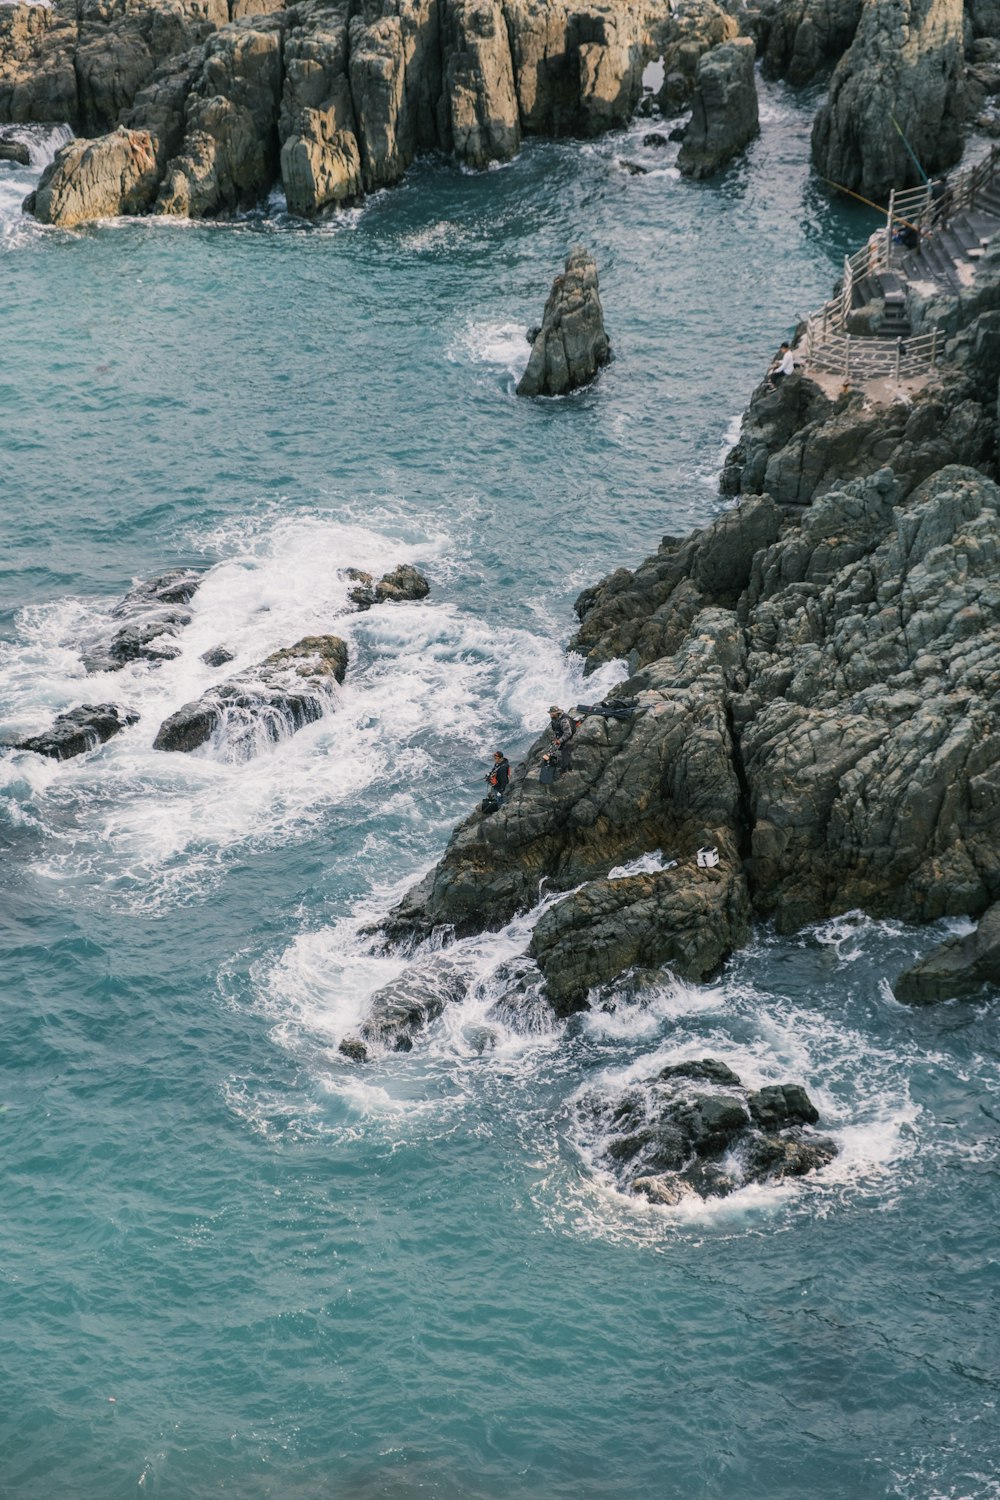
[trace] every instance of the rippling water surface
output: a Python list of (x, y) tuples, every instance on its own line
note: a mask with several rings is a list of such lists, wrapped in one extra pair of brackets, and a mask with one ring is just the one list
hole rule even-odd
[[(534, 915), (448, 951), (465, 991), (412, 1050), (358, 1070), (336, 1048), (405, 961), (373, 952), (362, 931), (434, 858), (474, 798), (492, 746), (522, 752), (553, 702), (583, 693), (579, 661), (563, 656), (578, 588), (717, 513), (714, 478), (732, 423), (781, 337), (827, 293), (840, 258), (872, 224), (821, 199), (805, 174), (809, 110), (772, 89), (750, 158), (711, 185), (685, 183), (636, 128), (595, 144), (532, 144), (509, 168), (476, 176), (430, 160), (400, 188), (321, 228), (290, 221), (280, 205), (233, 225), (125, 222), (60, 233), (30, 225), (17, 208), (57, 137), (36, 140), (32, 168), (0, 167), (0, 286), (6, 543), (0, 565), (0, 711), (4, 736), (37, 732), (60, 710), (110, 696), (139, 710), (140, 722), (96, 753), (62, 765), (10, 751), (0, 758), (3, 1193), (0, 1220), (0, 1493), (15, 1500), (132, 1496), (374, 1500), (708, 1500), (998, 1496), (996, 1240), (1000, 1068), (988, 1006), (898, 1007), (888, 981), (942, 935), (849, 916), (783, 940), (763, 931), (714, 986), (662, 985), (638, 999), (624, 989), (569, 1025), (505, 994), (506, 965), (525, 949)], [(813, 1181), (668, 1212), (621, 1198), (601, 1176), (572, 1106), (583, 1088), (615, 1088), (671, 1059), (722, 1057), (749, 1082), (803, 1081), (842, 1151)], [(159, 721), (211, 683), (306, 634), (334, 629), (348, 640), (352, 664), (334, 713), (244, 762), (220, 738), (193, 757), (151, 751)], [(519, 403), (512, 392), (553, 274), (576, 241), (595, 249), (616, 360), (592, 390), (561, 402)], [(208, 570), (176, 660), (89, 680), (78, 650), (134, 580), (182, 563)], [(381, 570), (406, 560), (433, 583), (428, 602), (350, 614), (345, 568)], [(224, 643), (233, 666), (209, 669), (200, 654)], [(584, 695), (613, 686), (613, 666)]]

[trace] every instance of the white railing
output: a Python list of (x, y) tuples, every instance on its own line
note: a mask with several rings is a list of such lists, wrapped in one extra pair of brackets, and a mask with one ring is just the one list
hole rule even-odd
[(888, 378), (897, 381), (917, 377), (936, 367), (942, 336), (938, 329), (913, 337), (879, 337), (851, 335), (823, 325), (821, 315), (809, 319), (803, 342), (799, 347), (804, 353), (807, 367), (856, 379)]

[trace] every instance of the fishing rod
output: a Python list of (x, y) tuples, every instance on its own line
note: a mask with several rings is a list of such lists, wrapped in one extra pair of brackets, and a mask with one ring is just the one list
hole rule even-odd
[[(826, 183), (838, 191), (853, 197), (882, 214), (888, 219), (889, 210), (857, 192), (833, 180), (821, 176), (820, 180)], [(912, 223), (901, 216), (897, 216), (893, 222), (904, 225), (920, 233), (919, 225)]]

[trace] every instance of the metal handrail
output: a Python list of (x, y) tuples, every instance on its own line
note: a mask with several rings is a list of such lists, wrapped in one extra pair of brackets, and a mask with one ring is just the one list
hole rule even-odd
[(820, 319), (810, 318), (804, 338), (806, 362), (812, 368), (850, 377), (890, 377), (896, 380), (917, 377), (936, 367), (941, 334), (936, 328), (926, 334), (908, 337), (893, 337), (861, 336), (838, 332), (822, 325)]

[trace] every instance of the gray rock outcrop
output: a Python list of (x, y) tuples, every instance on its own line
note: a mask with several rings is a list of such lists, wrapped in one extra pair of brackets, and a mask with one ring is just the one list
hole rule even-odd
[(577, 246), (567, 259), (564, 273), (556, 278), (544, 309), (542, 324), (534, 339), (527, 367), (517, 386), (517, 394), (525, 396), (561, 396), (590, 382), (611, 357), (610, 341), (605, 331), (596, 264), (589, 252)]
[(438, 955), (431, 959), (411, 965), (399, 978), (375, 993), (365, 1020), (356, 1033), (345, 1037), (338, 1050), (353, 1061), (367, 1061), (373, 1051), (410, 1051), (414, 1032), (441, 1014), (446, 1005), (457, 1002), (465, 995), (466, 983), (462, 973)]
[(49, 729), (40, 734), (13, 743), (13, 748), (30, 751), (59, 760), (72, 758), (96, 748), (139, 720), (138, 714), (114, 704), (83, 705), (58, 716)]
[(820, 1118), (805, 1090), (798, 1084), (770, 1085), (756, 1092), (745, 1087), (736, 1073), (716, 1059), (668, 1064), (655, 1077), (640, 1080), (616, 1094), (597, 1089), (585, 1090), (574, 1102), (576, 1134), (587, 1152), (621, 1190), (669, 1207), (687, 1198), (726, 1196), (749, 1184), (772, 1183), (806, 1175), (827, 1165), (839, 1153), (835, 1142), (811, 1130)]
[(913, 1005), (923, 1005), (951, 999), (976, 997), (987, 986), (1000, 988), (1000, 903), (991, 906), (983, 915), (975, 932), (946, 941), (922, 960), (899, 975), (892, 988), (898, 1001)]
[(954, 164), (961, 152), (961, 126), (965, 115), (964, 82), (964, 13), (962, 0), (864, 0), (854, 42), (833, 73), (828, 96), (815, 118), (811, 149), (816, 170), (828, 179), (883, 202), (891, 188), (911, 186), (922, 180), (902, 135), (926, 172), (932, 175)]
[(739, 33), (739, 24), (733, 15), (714, 0), (688, 0), (687, 4), (671, 6), (667, 15), (657, 18), (651, 28), (654, 52), (661, 58), (664, 72), (664, 81), (657, 95), (657, 103), (665, 115), (675, 114), (688, 106), (695, 89), (699, 62), (704, 54), (723, 43), (734, 39)]
[(293, 646), (274, 652), (259, 665), (210, 689), (201, 698), (183, 706), (161, 724), (152, 747), (157, 750), (189, 752), (208, 742), (216, 731), (227, 724), (227, 748), (232, 759), (247, 759), (263, 740), (276, 742), (322, 717), (333, 704), (332, 685), (344, 681), (348, 657), (346, 644), (337, 636), (305, 637)]
[(718, 849), (721, 859), (716, 868), (698, 868), (694, 854), (666, 870), (610, 879), (593, 880), (547, 911), (535, 926), (529, 949), (544, 976), (548, 998), (558, 1016), (585, 1008), (588, 990), (634, 968), (651, 969), (666, 966), (682, 979), (702, 980), (718, 968), (731, 953), (745, 942), (749, 930), (750, 906), (739, 853), (731, 836), (725, 831), (704, 832), (704, 840)]
[(699, 59), (692, 102), (692, 118), (686, 129), (678, 157), (678, 167), (683, 175), (698, 178), (710, 177), (740, 153), (759, 131), (758, 104), (754, 71), (755, 51), (752, 39), (741, 37), (713, 48)]
[(26, 166), (30, 163), (30, 153), (27, 145), (23, 142), (7, 136), (0, 136), (0, 161), (7, 161)]
[(760, 50), (763, 70), (766, 76), (785, 78), (791, 84), (799, 86), (809, 82), (829, 63), (837, 60), (846, 52), (856, 33), (862, 10), (862, 0), (778, 0), (778, 4), (767, 14), (765, 34)]
[(85, 642), (83, 648), (84, 663), (89, 671), (110, 671), (119, 669), (129, 662), (142, 659), (154, 662), (171, 659), (180, 653), (175, 637), (191, 621), (192, 613), (187, 607), (201, 583), (202, 575), (191, 569), (175, 569), (137, 585), (112, 609), (112, 619), (120, 622), (111, 635)]

